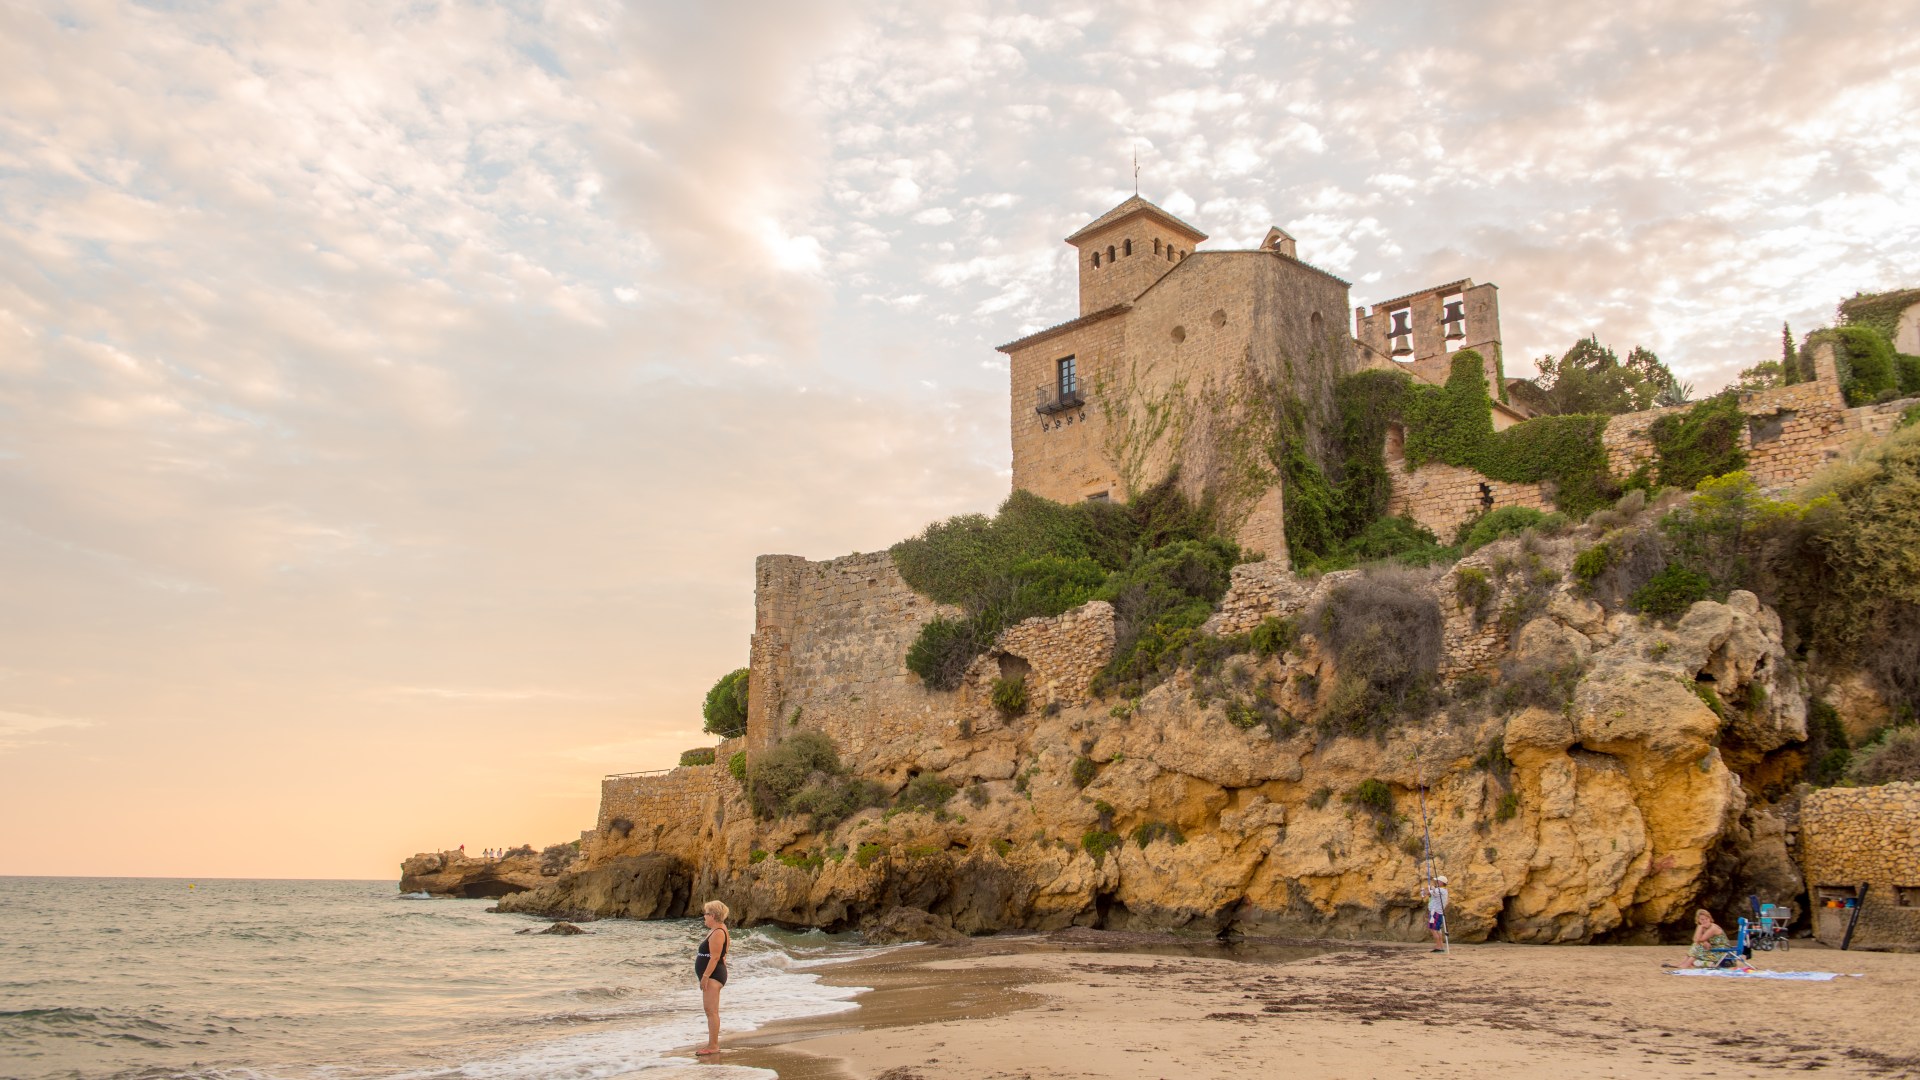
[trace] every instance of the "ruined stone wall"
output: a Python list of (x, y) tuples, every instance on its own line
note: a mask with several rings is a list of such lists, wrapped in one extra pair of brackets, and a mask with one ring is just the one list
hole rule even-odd
[(827, 733), (845, 753), (854, 753), (915, 728), (927, 714), (945, 706), (904, 666), (905, 654), (923, 625), (937, 615), (959, 613), (914, 593), (895, 568), (891, 554), (885, 551), (813, 563), (797, 556), (761, 556), (757, 563), (756, 628), (752, 643), (747, 744), (750, 755), (770, 747), (791, 731), (802, 726)]
[(1812, 792), (1801, 801), (1799, 848), (1813, 908), (1816, 935), (1825, 945), (1839, 945), (1849, 912), (1822, 906), (1822, 887), (1870, 885), (1852, 940), (1856, 946), (1920, 946), (1920, 783), (1897, 783), (1865, 788), (1833, 788)]
[(1511, 483), (1493, 480), (1473, 470), (1440, 463), (1429, 463), (1407, 473), (1402, 462), (1389, 462), (1392, 491), (1388, 503), (1388, 514), (1409, 517), (1433, 532), (1443, 543), (1451, 540), (1461, 525), (1476, 518), (1490, 508), (1485, 499), (1491, 493), (1491, 508), (1522, 506), (1547, 511), (1554, 509), (1542, 483)]
[[(1796, 486), (1836, 455), (1853, 433), (1836, 382), (1819, 380), (1740, 395), (1740, 409), (1749, 417), (1740, 439), (1749, 456), (1747, 471), (1764, 490), (1777, 491)], [(1657, 456), (1649, 429), (1662, 416), (1683, 413), (1692, 406), (1680, 406), (1620, 415), (1611, 419), (1603, 435), (1610, 471), (1623, 477)]]
[[(1445, 648), (1438, 672), (1450, 679), (1469, 672), (1487, 670), (1507, 651), (1508, 634), (1492, 616), (1504, 599), (1505, 582), (1491, 572), (1491, 559), (1481, 552), (1462, 560), (1454, 573), (1435, 579), (1430, 588), (1445, 618)], [(1288, 618), (1304, 614), (1330, 590), (1360, 575), (1358, 570), (1337, 571), (1317, 577), (1298, 577), (1281, 564), (1263, 561), (1234, 567), (1230, 586), (1219, 610), (1202, 626), (1203, 632), (1225, 636), (1249, 632), (1266, 618)], [(1460, 569), (1470, 568), (1488, 573), (1493, 594), (1479, 612), (1462, 607), (1454, 580)]]
[[(1837, 458), (1848, 444), (1863, 437), (1881, 437), (1893, 429), (1910, 400), (1847, 410), (1839, 393), (1828, 345), (1816, 353), (1817, 380), (1740, 395), (1740, 408), (1748, 419), (1739, 436), (1748, 456), (1747, 472), (1764, 491), (1778, 493), (1805, 482), (1821, 467)], [(1433, 462), (1409, 472), (1390, 433), (1387, 456), (1392, 489), (1387, 512), (1414, 519), (1444, 541), (1486, 510), (1481, 484), (1492, 490), (1492, 507), (1525, 506), (1546, 511), (1554, 509), (1545, 483), (1515, 484), (1492, 480), (1473, 470)], [(1692, 406), (1678, 406), (1619, 415), (1610, 420), (1602, 435), (1611, 474), (1624, 478), (1658, 455), (1649, 430), (1659, 418), (1686, 412)]]
[(1847, 430), (1850, 435), (1874, 439), (1883, 438), (1897, 427), (1902, 416), (1906, 410), (1920, 405), (1920, 397), (1912, 397), (1875, 405), (1865, 406), (1847, 410), (1845, 414)]
[[(723, 764), (703, 766), (684, 766), (660, 772), (616, 775), (603, 778), (598, 820), (585, 851), (592, 863), (645, 851), (665, 851), (693, 860), (705, 853), (716, 831), (725, 825), (724, 800), (734, 782)], [(615, 828), (615, 821), (631, 822), (631, 829)]]

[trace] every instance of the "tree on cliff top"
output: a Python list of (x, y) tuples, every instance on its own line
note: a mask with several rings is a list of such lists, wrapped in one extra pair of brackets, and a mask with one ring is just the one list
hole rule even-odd
[(749, 669), (743, 667), (721, 677), (707, 693), (703, 707), (704, 731), (729, 739), (745, 734), (747, 723)]

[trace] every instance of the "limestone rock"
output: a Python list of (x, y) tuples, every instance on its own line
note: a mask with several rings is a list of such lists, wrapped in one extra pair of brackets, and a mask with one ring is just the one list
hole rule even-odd
[(498, 898), (536, 887), (546, 880), (541, 873), (538, 856), (529, 854), (500, 859), (471, 858), (458, 850), (417, 854), (403, 861), (400, 888), (401, 892), (426, 892), (433, 895), (466, 898)]
[(545, 915), (565, 919), (589, 919), (602, 916), (649, 919), (682, 917), (688, 910), (690, 883), (688, 870), (678, 858), (659, 852), (619, 859), (578, 873), (568, 873), (539, 887), (502, 897), (497, 909), (502, 912)]
[(537, 930), (533, 928), (529, 928), (517, 931), (518, 934), (525, 935), (532, 934), (569, 936), (591, 933), (567, 921), (556, 921), (544, 929)]
[(936, 916), (922, 910), (906, 907), (894, 907), (885, 914), (862, 927), (862, 935), (871, 944), (895, 944), (911, 942), (934, 943), (965, 940), (965, 935), (954, 929), (950, 919)]

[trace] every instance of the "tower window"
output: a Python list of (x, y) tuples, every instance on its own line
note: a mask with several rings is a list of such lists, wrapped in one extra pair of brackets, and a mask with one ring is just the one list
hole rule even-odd
[(1073, 356), (1060, 359), (1057, 363), (1057, 381), (1059, 397), (1063, 401), (1077, 395), (1077, 381), (1076, 362)]
[(1116, 259), (1116, 250), (1113, 245), (1109, 245), (1107, 252), (1107, 258), (1110, 263)]
[(1095, 251), (1092, 255), (1092, 266), (1097, 269), (1101, 264), (1101, 257), (1099, 252)]
[(1131, 239), (1130, 238), (1123, 240), (1123, 254), (1126, 256), (1131, 256), (1132, 250)]
[(1153, 251), (1155, 255), (1161, 254), (1161, 242), (1158, 238), (1154, 238), (1153, 243)]

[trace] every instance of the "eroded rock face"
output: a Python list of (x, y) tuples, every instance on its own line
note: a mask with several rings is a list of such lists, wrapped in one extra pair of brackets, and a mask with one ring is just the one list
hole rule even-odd
[(534, 888), (553, 879), (541, 876), (538, 855), (529, 854), (500, 859), (486, 859), (470, 857), (458, 851), (417, 854), (403, 861), (400, 888), (401, 892), (426, 892), (433, 895), (466, 898), (499, 898)]
[[(1644, 937), (1685, 922), (1705, 892), (1724, 896), (1733, 882), (1784, 903), (1800, 888), (1776, 815), (1755, 807), (1741, 776), (1806, 737), (1806, 697), (1786, 660), (1778, 618), (1747, 593), (1696, 605), (1671, 628), (1605, 609), (1563, 585), (1507, 643), (1508, 659), (1582, 673), (1562, 704), (1463, 693), (1424, 721), (1375, 738), (1321, 738), (1291, 717), (1311, 717), (1339, 671), (1311, 638), (1279, 658), (1240, 657), (1199, 685), (1187, 671), (1133, 701), (1099, 700), (962, 726), (960, 697), (949, 735), (864, 746), (846, 756), (854, 771), (897, 788), (918, 773), (938, 773), (961, 790), (938, 814), (864, 812), (825, 836), (800, 819), (757, 823), (736, 793), (691, 868), (619, 859), (502, 903), (502, 909), (660, 917), (718, 897), (744, 922), (867, 929), (903, 940), (1013, 928), (1109, 927), (1419, 938), (1424, 934), (1421, 858), (1429, 849), (1449, 879), (1456, 939), (1573, 942)], [(1487, 642), (1491, 624), (1461, 608), (1446, 577), (1432, 584), (1451, 625)], [(1282, 714), (1270, 725), (1229, 709), (1261, 686)], [(1350, 574), (1286, 583), (1294, 610)], [(820, 854), (820, 866), (788, 865), (752, 852)], [(1392, 805), (1357, 798), (1365, 781), (1384, 784)], [(1574, 545), (1562, 543), (1545, 561), (1570, 562)], [(1093, 766), (1084, 788), (1074, 778), (1081, 758)]]
[(617, 859), (581, 872), (565, 874), (533, 889), (503, 897), (496, 909), (502, 912), (536, 914), (562, 919), (590, 919), (603, 916), (641, 919), (682, 918), (688, 913), (691, 878), (687, 866), (677, 858), (657, 852)]

